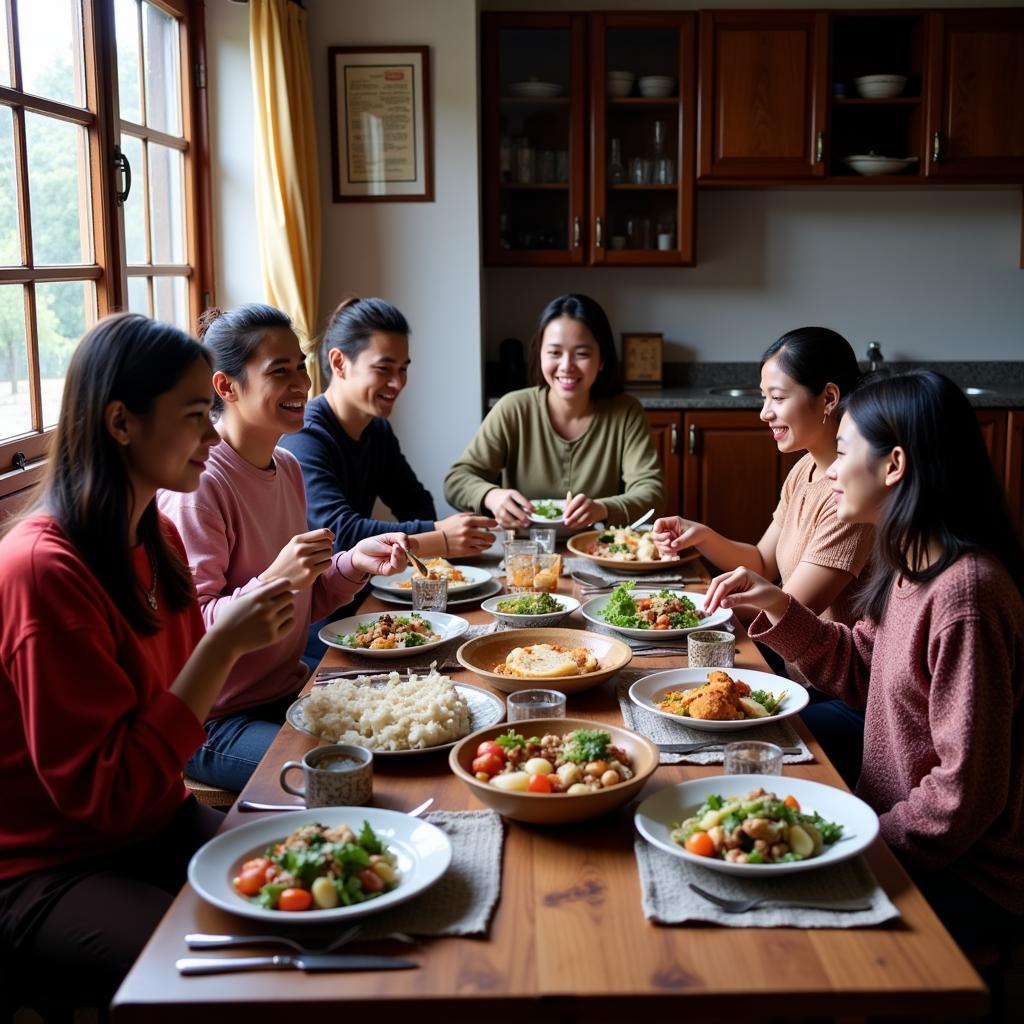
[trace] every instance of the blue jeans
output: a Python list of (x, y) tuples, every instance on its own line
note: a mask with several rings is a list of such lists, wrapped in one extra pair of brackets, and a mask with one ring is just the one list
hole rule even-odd
[(243, 788), (281, 728), (287, 709), (295, 698), (289, 697), (280, 701), (248, 709), (236, 714), (209, 720), (205, 724), (207, 740), (188, 761), (184, 773), (208, 785), (236, 791)]
[(821, 745), (824, 752), (849, 787), (855, 788), (861, 772), (863, 756), (864, 713), (850, 707), (840, 700), (831, 698), (812, 687), (809, 691), (811, 701), (800, 714), (801, 719)]

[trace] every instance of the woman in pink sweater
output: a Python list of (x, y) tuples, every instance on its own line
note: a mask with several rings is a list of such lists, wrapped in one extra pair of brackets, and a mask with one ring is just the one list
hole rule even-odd
[(204, 621), (211, 626), (238, 599), (271, 578), (288, 579), (294, 592), (296, 613), (293, 628), (274, 645), (237, 662), (206, 723), (207, 740), (188, 763), (188, 774), (212, 785), (241, 790), (275, 736), (308, 673), (301, 659), (309, 624), (348, 603), (373, 574), (389, 574), (406, 566), (407, 535), (398, 532), (362, 540), (348, 551), (332, 554), (333, 533), (325, 529), (307, 531), (305, 491), (298, 461), (277, 445), (282, 434), (300, 430), (310, 383), (300, 345), (285, 314), (271, 306), (250, 303), (229, 311), (212, 310), (203, 316), (200, 335), (213, 358), (214, 413), (221, 442), (213, 447), (198, 489), (188, 494), (165, 491), (159, 495), (160, 510), (176, 524), (184, 542)]
[(974, 412), (958, 387), (938, 373), (922, 370), (868, 384), (850, 395), (840, 426), (838, 457), (828, 472), (841, 520), (876, 524), (874, 567), (861, 600), (859, 621), (853, 627), (821, 620), (794, 598), (744, 567), (714, 579), (708, 592), (707, 609), (743, 604), (763, 609), (750, 627), (750, 636), (769, 645), (850, 705), (865, 708), (865, 750), (857, 792), (880, 814), (882, 834), (957, 937), (967, 945), (999, 928), (1019, 928), (1024, 921), (1024, 552), (990, 462)]

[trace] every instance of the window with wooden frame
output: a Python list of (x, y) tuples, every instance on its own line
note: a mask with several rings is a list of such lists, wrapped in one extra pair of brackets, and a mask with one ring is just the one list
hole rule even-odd
[(201, 1), (197, 0), (0, 0), (0, 497), (26, 486), (38, 476), (48, 437), (57, 420), (68, 361), (80, 336), (102, 315), (126, 308), (189, 328), (212, 293)]

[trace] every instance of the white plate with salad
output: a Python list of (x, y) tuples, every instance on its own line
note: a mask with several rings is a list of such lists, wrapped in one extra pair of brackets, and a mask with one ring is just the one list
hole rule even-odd
[(533, 507), (533, 511), (530, 515), (530, 521), (542, 525), (546, 524), (551, 525), (564, 523), (564, 510), (566, 503), (565, 499), (555, 499), (539, 498), (537, 499), (530, 499), (530, 503)]
[[(867, 804), (846, 790), (791, 776), (714, 775), (688, 781), (659, 790), (640, 804), (634, 819), (638, 831), (651, 844), (694, 865), (729, 874), (760, 878), (826, 868), (862, 853), (873, 842), (879, 831), (878, 816)], [(749, 862), (757, 843), (745, 830), (745, 824), (758, 819), (771, 821), (775, 839), (761, 855), (761, 862)], [(746, 863), (727, 859), (723, 836), (733, 836), (739, 826), (738, 849), (748, 857)], [(760, 790), (775, 797), (748, 796)], [(780, 844), (778, 849), (774, 858), (770, 847)], [(791, 831), (795, 824), (803, 835)], [(757, 833), (763, 827), (749, 826)]]
[(699, 731), (716, 732), (729, 732), (753, 728), (761, 724), (778, 721), (796, 714), (808, 704), (809, 696), (805, 687), (791, 680), (768, 673), (738, 668), (723, 669), (732, 680), (744, 684), (751, 691), (749, 695), (765, 713), (752, 708), (753, 713), (741, 719), (721, 720), (695, 717), (665, 709), (683, 703), (670, 696), (705, 686), (715, 669), (694, 668), (668, 670), (654, 673), (638, 680), (630, 687), (629, 696), (633, 703), (645, 710)]
[[(443, 831), (426, 821), (397, 811), (368, 807), (323, 807), (282, 813), (230, 829), (211, 840), (196, 852), (188, 867), (188, 881), (201, 898), (218, 908), (244, 917), (289, 927), (296, 925), (316, 925), (373, 914), (409, 900), (437, 882), (451, 865), (451, 843)], [(284, 890), (270, 879), (249, 896), (235, 886), (245, 872), (256, 873), (255, 861), (270, 860), (303, 880), (296, 888), (309, 891), (310, 906), (303, 911), (297, 904), (307, 902), (291, 894), (286, 902), (292, 910), (278, 909)], [(332, 830), (347, 824), (357, 840), (349, 844), (324, 842), (323, 837), (305, 843), (296, 840), (293, 858), (278, 848), (300, 828), (315, 823)], [(326, 857), (342, 858), (337, 907), (321, 907), (312, 901), (314, 879), (327, 872)], [(360, 872), (369, 869), (369, 857), (377, 855), (393, 860), (393, 877), (380, 886), (372, 878), (366, 886), (359, 879)], [(243, 888), (253, 890), (258, 877)], [(383, 846), (385, 853), (371, 853)]]
[(709, 615), (703, 613), (704, 594), (670, 589), (637, 589), (631, 581), (619, 585), (611, 594), (593, 597), (582, 605), (581, 614), (589, 621), (600, 626), (607, 626), (630, 638), (666, 640), (677, 639), (697, 630), (716, 629), (730, 620), (733, 612), (729, 609), (721, 609)]
[(469, 622), (457, 615), (433, 611), (413, 612), (406, 613), (372, 613), (356, 615), (329, 623), (319, 631), (319, 639), (329, 646), (356, 653), (363, 657), (382, 660), (409, 657), (412, 652), (418, 653), (433, 650), (445, 642), (459, 638), (468, 630)]

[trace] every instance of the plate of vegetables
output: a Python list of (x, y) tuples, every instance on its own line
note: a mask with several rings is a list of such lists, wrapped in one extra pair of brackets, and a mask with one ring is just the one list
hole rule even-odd
[[(768, 720), (777, 721), (798, 713), (808, 704), (808, 689), (794, 681), (769, 673), (737, 668), (723, 670), (695, 669), (674, 669), (653, 673), (636, 681), (629, 689), (630, 700), (639, 707), (699, 731), (729, 732), (754, 728)], [(699, 703), (689, 698), (699, 692)]]
[(588, 621), (601, 626), (609, 626), (617, 632), (635, 639), (652, 639), (663, 640), (678, 639), (696, 630), (719, 628), (732, 617), (731, 609), (721, 609), (709, 615), (703, 612), (704, 594), (667, 589), (636, 589), (633, 582), (625, 582), (616, 587), (611, 594), (594, 597), (584, 603), (580, 611)]
[(493, 616), (500, 623), (515, 627), (542, 626), (556, 626), (571, 613), (580, 607), (580, 601), (567, 595), (538, 592), (526, 592), (517, 594), (504, 594), (490, 598), (481, 604), (481, 608)]
[(530, 516), (530, 521), (541, 524), (554, 524), (563, 522), (564, 509), (566, 503), (564, 499), (530, 499), (533, 510)]
[(323, 807), (281, 813), (222, 832), (198, 850), (189, 863), (188, 880), (200, 897), (220, 909), (248, 918), (285, 924), (320, 924), (372, 914), (410, 899), (438, 881), (449, 867), (452, 854), (451, 843), (443, 831), (428, 822), (400, 812), (370, 807)]
[(406, 614), (374, 613), (356, 615), (329, 623), (319, 631), (319, 637), (325, 644), (342, 650), (355, 651), (361, 656), (374, 659), (406, 658), (413, 652), (425, 652), (436, 648), (447, 641), (459, 638), (468, 630), (469, 624), (463, 617), (441, 612), (410, 612)]
[(638, 831), (651, 844), (690, 863), (725, 873), (758, 877), (825, 868), (862, 853), (873, 842), (879, 832), (878, 816), (866, 803), (845, 790), (795, 777), (748, 775), (719, 775), (690, 780), (658, 791), (641, 803), (634, 818)]

